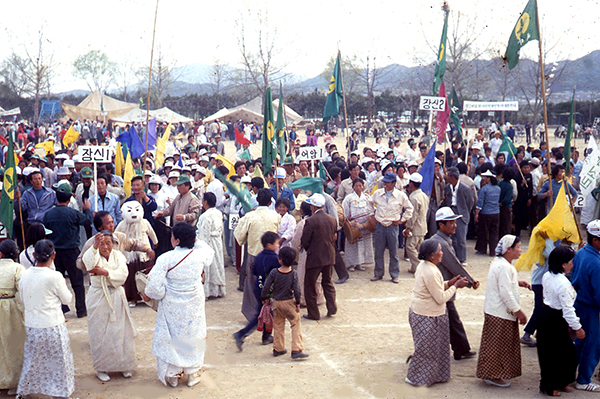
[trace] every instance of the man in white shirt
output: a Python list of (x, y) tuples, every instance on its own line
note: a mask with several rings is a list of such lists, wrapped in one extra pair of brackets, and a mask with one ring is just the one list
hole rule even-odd
[(490, 149), (491, 147), (493, 157), (495, 157), (497, 154), (502, 144), (501, 132), (497, 131), (494, 134), (494, 139), (493, 137), (490, 141)]

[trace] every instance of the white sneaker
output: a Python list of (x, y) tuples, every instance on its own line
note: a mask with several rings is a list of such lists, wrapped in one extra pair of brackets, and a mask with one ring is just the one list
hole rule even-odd
[(126, 378), (131, 378), (133, 374), (132, 372), (122, 372), (123, 377)]
[(592, 392), (600, 392), (600, 386), (594, 383), (590, 382), (589, 384), (583, 384), (577, 383), (575, 384), (575, 388), (578, 390), (582, 390)]
[(101, 372), (97, 372), (96, 374), (97, 378), (103, 382), (107, 382), (110, 381), (110, 377), (107, 373)]
[(136, 307), (137, 306), (137, 302), (133, 301), (131, 302), (129, 302), (129, 307), (132, 308)]
[(172, 387), (176, 387), (178, 386), (179, 378), (177, 377), (166, 377), (166, 383)]

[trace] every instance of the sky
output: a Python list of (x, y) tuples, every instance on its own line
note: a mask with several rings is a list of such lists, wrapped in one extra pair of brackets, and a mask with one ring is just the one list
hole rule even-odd
[[(240, 21), (244, 23), (249, 48), (256, 48), (259, 14), (266, 17), (268, 26), (265, 30), (275, 41), (277, 50), (273, 60), (276, 65), (285, 65), (286, 72), (310, 78), (322, 73), (331, 57), (340, 49), (343, 55), (355, 55), (360, 58), (375, 57), (377, 67), (395, 63), (408, 66), (434, 62), (443, 24), (442, 2), (425, 0), (378, 0), (362, 1), (318, 0), (289, 1), (221, 0), (215, 1), (159, 0), (155, 45), (174, 66), (182, 66), (197, 63), (211, 65), (217, 62), (239, 67), (241, 59), (238, 44)], [(76, 57), (91, 50), (100, 50), (130, 71), (149, 64), (156, 1), (152, 0), (54, 1), (21, 0), (4, 2), (2, 9), (4, 15), (0, 40), (0, 61), (14, 52), (34, 51), (41, 29), (44, 36), (44, 47), (57, 65), (58, 75), (53, 83), (53, 92), (76, 89), (86, 89), (86, 83), (72, 76), (72, 64)], [(599, 29), (600, 0), (538, 0), (544, 47), (551, 48), (546, 60), (575, 59), (600, 48), (596, 36)], [(526, 0), (448, 0), (451, 11), (449, 32), (457, 28), (464, 36), (475, 35), (474, 46), (488, 58), (504, 52), (512, 29), (526, 4)], [(522, 49), (522, 56), (537, 57), (537, 41)], [(197, 82), (207, 81), (207, 76), (199, 76)]]

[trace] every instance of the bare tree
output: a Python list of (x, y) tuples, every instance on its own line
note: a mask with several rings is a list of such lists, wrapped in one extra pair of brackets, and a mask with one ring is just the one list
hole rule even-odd
[(74, 70), (74, 75), (85, 81), (90, 91), (97, 90), (103, 92), (115, 83), (115, 79), (118, 71), (118, 67), (116, 63), (110, 60), (107, 55), (99, 50), (92, 50), (77, 57), (73, 64)]
[[(151, 93), (151, 104), (154, 103), (157, 108), (162, 108), (164, 98), (169, 94), (175, 83), (181, 75), (181, 71), (177, 72), (174, 63), (169, 63), (168, 58), (159, 46), (157, 49), (157, 54), (153, 62)], [(145, 66), (138, 70), (138, 76), (143, 87), (146, 87), (146, 94), (147, 92), (149, 72), (149, 67)]]
[(51, 82), (56, 72), (56, 66), (53, 60), (53, 54), (49, 52), (46, 46), (47, 40), (44, 36), (43, 29), (38, 32), (37, 46), (31, 49), (25, 46), (24, 51), (25, 55), (22, 57), (14, 52), (4, 61), (1, 74), (6, 84), (19, 96), (31, 96), (34, 100), (34, 120), (38, 120), (39, 116), (41, 99), (44, 94), (49, 95), (51, 91)]
[(210, 73), (209, 80), (211, 84), (212, 91), (216, 98), (216, 108), (221, 110), (221, 91), (229, 76), (229, 70), (227, 66), (222, 63), (219, 59), (215, 59)]
[(238, 32), (237, 41), (243, 67), (243, 71), (235, 75), (237, 85), (242, 87), (254, 95), (259, 95), (264, 98), (266, 89), (270, 84), (271, 80), (275, 75), (279, 80), (285, 77), (281, 70), (288, 64), (280, 63), (275, 58), (281, 51), (276, 40), (277, 36), (277, 27), (272, 28), (269, 24), (268, 13), (259, 10), (255, 15), (251, 15), (247, 21), (245, 16), (241, 16), (236, 20), (235, 25), (236, 31)]

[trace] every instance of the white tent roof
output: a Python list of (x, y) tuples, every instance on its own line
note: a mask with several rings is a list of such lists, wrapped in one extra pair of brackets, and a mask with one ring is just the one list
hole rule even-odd
[[(212, 115), (204, 119), (203, 122), (211, 122), (217, 119), (224, 120), (229, 119), (234, 120), (241, 119), (246, 122), (252, 122), (263, 123), (263, 103), (261, 97), (257, 97), (246, 103), (230, 109), (224, 108)], [(290, 126), (303, 120), (304, 118), (289, 107), (284, 104), (284, 113), (286, 121), (286, 125)], [(273, 112), (276, 118), (278, 112), (279, 100), (273, 100)]]
[[(110, 97), (98, 91), (94, 91), (77, 106), (72, 105), (61, 102), (61, 105), (66, 115), (73, 120), (81, 119), (79, 120), (88, 119), (92, 120), (105, 118), (107, 119), (111, 119), (138, 107), (138, 104), (124, 102)], [(104, 110), (104, 114), (102, 113), (102, 109)]]
[[(176, 123), (193, 121), (193, 120), (175, 112), (166, 107), (155, 110), (150, 110), (150, 119), (155, 118), (159, 122)], [(114, 118), (111, 118), (113, 121), (123, 123), (142, 122), (146, 122), (146, 110), (139, 109), (139, 106), (127, 112)]]

